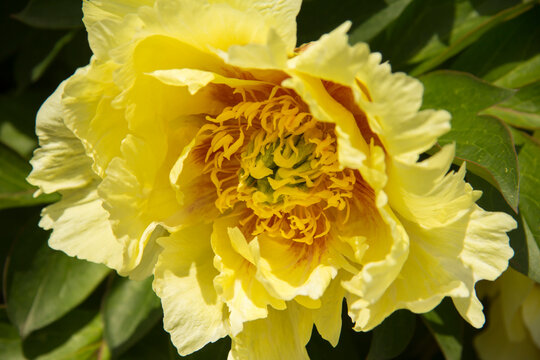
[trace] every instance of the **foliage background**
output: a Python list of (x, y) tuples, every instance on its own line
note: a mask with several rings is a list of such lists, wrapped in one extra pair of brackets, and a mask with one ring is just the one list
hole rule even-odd
[[(180, 359), (162, 327), (160, 302), (151, 290), (151, 279), (141, 282), (128, 281), (102, 266), (71, 258), (47, 247), (48, 234), (37, 227), (41, 206), (59, 199), (56, 194), (33, 198), (34, 188), (24, 181), (31, 168), (28, 162), (37, 143), (34, 131), (35, 115), (40, 105), (62, 80), (71, 75), (76, 68), (87, 64), (91, 55), (83, 26), (80, 0), (3, 0), (0, 4), (0, 201), (0, 263), (3, 269), (0, 317), (0, 359)], [(347, 20), (351, 20), (350, 42), (366, 41), (374, 51), (380, 51), (395, 71), (405, 71), (420, 78), (425, 86), (424, 107), (445, 108), (453, 114), (452, 131), (440, 139), (439, 145), (455, 141), (457, 148), (456, 166), (467, 160), (467, 181), (484, 192), (480, 205), (488, 210), (506, 211), (519, 221), (519, 228), (510, 234), (515, 254), (510, 265), (540, 283), (540, 163), (540, 5), (539, 1), (501, 0), (305, 0), (298, 18), (298, 45), (314, 40)], [(471, 342), (477, 332), (460, 318), (450, 301), (445, 300), (432, 312), (422, 315), (398, 310), (371, 333), (356, 333), (345, 314), (340, 344), (334, 349), (314, 331), (308, 349), (311, 359), (391, 359), (477, 359)], [(226, 359), (230, 340), (224, 339), (187, 358), (192, 359)]]

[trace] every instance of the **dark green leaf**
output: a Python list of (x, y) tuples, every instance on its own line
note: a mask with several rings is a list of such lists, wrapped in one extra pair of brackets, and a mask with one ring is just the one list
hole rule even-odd
[(420, 78), (425, 88), (423, 108), (447, 109), (452, 115), (452, 130), (439, 139), (440, 146), (451, 143), (456, 143), (456, 158), (468, 161), (468, 169), (492, 182), (501, 192), (512, 208), (516, 211), (518, 202), (518, 171), (517, 158), (509, 131), (498, 119), (476, 115), (481, 111), (511, 96), (514, 92), (510, 90), (496, 87), (463, 73), (444, 71), (437, 71)]
[[(506, 76), (529, 59), (540, 53), (540, 28), (537, 23), (540, 16), (540, 7), (536, 7), (510, 21), (492, 29), (486, 33), (461, 54), (457, 58), (452, 64), (452, 69), (469, 72), (490, 82), (497, 81)], [(500, 84), (509, 87), (521, 87), (524, 83), (514, 84)], [(531, 82), (535, 80), (529, 78), (526, 82)]]
[(522, 128), (533, 130), (540, 129), (540, 81), (537, 81), (518, 90), (516, 94), (507, 100), (483, 111), (483, 114), (491, 115), (499, 118), (511, 125)]
[(407, 310), (399, 310), (394, 313), (385, 319), (384, 322), (373, 330), (373, 338), (367, 358), (369, 360), (380, 360), (391, 359), (397, 356), (403, 352), (412, 338), (414, 333), (416, 319), (414, 314)]
[(82, 2), (77, 0), (30, 0), (28, 4), (23, 11), (13, 16), (17, 19), (28, 25), (39, 28), (56, 29), (61, 29), (82, 27)]
[(523, 3), (517, 0), (485, 0), (481, 1), (467, 0), (441, 0), (437, 1), (427, 0), (414, 0), (405, 10), (398, 19), (372, 42), (374, 49), (381, 52), (385, 58), (389, 59), (394, 69), (410, 69), (412, 65), (417, 65), (411, 73), (416, 76), (435, 67), (467, 47), (487, 31), (497, 25), (527, 10), (534, 5), (530, 2)]
[(303, 1), (301, 10), (297, 19), (298, 27), (298, 45), (311, 41), (317, 40), (320, 36), (331, 31), (344, 22), (350, 20), (352, 23), (350, 34), (352, 44), (359, 41), (368, 41), (378, 34), (400, 15), (412, 0), (343, 0), (337, 1), (319, 0)]
[(69, 32), (57, 30), (56, 31), (46, 30), (38, 30), (29, 33), (15, 59), (14, 75), (19, 92), (40, 79), (46, 70), (52, 63), (61, 51), (72, 39), (77, 31), (76, 30)]
[(105, 299), (104, 304), (103, 313), (105, 325), (105, 338), (113, 354), (118, 354), (124, 351), (147, 333), (156, 322), (158, 322), (162, 315), (159, 298), (155, 294), (152, 289), (152, 277), (142, 281), (136, 281), (125, 278), (119, 278), (116, 282)]
[(210, 343), (197, 352), (184, 357), (179, 355), (176, 348), (172, 345), (169, 334), (164, 331), (162, 322), (159, 322), (146, 336), (132, 347), (125, 353), (120, 356), (118, 360), (145, 360), (149, 359), (156, 360), (179, 360), (183, 359), (190, 360), (226, 360), (229, 352), (231, 343), (229, 337), (222, 338), (214, 343)]
[(25, 178), (31, 170), (31, 166), (23, 159), (0, 143), (0, 209), (14, 207), (29, 206), (51, 202), (58, 199), (57, 194), (45, 195), (34, 198), (33, 194), (37, 189), (26, 182)]
[(462, 24), (454, 27), (451, 33), (448, 46), (443, 47), (436, 55), (425, 61), (413, 69), (410, 73), (413, 76), (417, 76), (426, 72), (434, 68), (472, 44), (483, 34), (492, 28), (503, 22), (508, 20), (532, 8), (534, 4), (530, 2), (526, 2), (501, 11), (492, 16), (486, 17), (480, 15), (475, 18), (471, 14), (477, 10), (473, 8)]
[(24, 340), (23, 345), (24, 353), (29, 359), (48, 360), (66, 360), (70, 359), (85, 360), (89, 360), (104, 357), (97, 357), (104, 349), (104, 343), (102, 339), (103, 325), (100, 315), (92, 311), (75, 309), (60, 320), (32, 334)]
[(19, 236), (12, 251), (7, 269), (6, 297), (8, 314), (12, 323), (18, 328), (20, 334), (24, 337), (33, 331), (47, 325), (60, 318), (84, 300), (102, 280), (109, 271), (106, 267), (70, 257), (61, 252), (50, 249), (46, 241), (48, 233), (33, 227), (26, 227)]
[(424, 322), (438, 343), (444, 355), (446, 360), (460, 360), (463, 350), (463, 341), (464, 325), (460, 315), (458, 313), (449, 299), (445, 299), (438, 307), (431, 311), (422, 315)]
[(369, 17), (363, 22), (356, 26), (353, 23), (354, 30), (350, 32), (350, 42), (355, 43), (361, 41), (369, 41), (377, 35), (400, 15), (411, 2), (413, 0), (386, 0), (387, 6), (375, 12), (371, 13)]

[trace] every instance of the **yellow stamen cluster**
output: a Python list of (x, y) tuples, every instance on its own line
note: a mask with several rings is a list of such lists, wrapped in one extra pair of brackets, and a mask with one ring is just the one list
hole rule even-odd
[(337, 144), (333, 124), (320, 122), (311, 115), (302, 101), (286, 90), (275, 86), (265, 100), (258, 100), (252, 94), (249, 102), (244, 92), (244, 101), (225, 109), (215, 118), (207, 117), (208, 123), (199, 130), (197, 150), (204, 151), (205, 168), (203, 172), (209, 174), (217, 192), (216, 206), (222, 213), (241, 203), (245, 212), (241, 223), (245, 232), (253, 236), (263, 233), (310, 244), (316, 239), (325, 237), (330, 232), (330, 224), (335, 218), (334, 211), (344, 211), (343, 222), (349, 216), (349, 201), (353, 196), (354, 185), (357, 180), (354, 172), (349, 169), (340, 169), (336, 149)]

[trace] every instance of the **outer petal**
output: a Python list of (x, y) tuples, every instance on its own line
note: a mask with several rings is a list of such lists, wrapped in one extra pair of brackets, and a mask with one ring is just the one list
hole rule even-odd
[(40, 147), (34, 152), (34, 156), (31, 162), (33, 169), (27, 179), (32, 184), (40, 187), (42, 192), (51, 193), (63, 189), (79, 188), (88, 184), (96, 177), (91, 168), (91, 159), (86, 155), (85, 150), (79, 139), (65, 126), (63, 119), (63, 107), (61, 103), (61, 99), (66, 82), (63, 82), (41, 107), (37, 115), (36, 132), (39, 138)]
[(540, 284), (535, 284), (533, 288), (523, 303), (522, 311), (523, 315), (523, 320), (527, 328), (532, 339), (536, 345), (537, 348), (540, 349)]
[(286, 310), (281, 311), (270, 309), (267, 318), (253, 321), (245, 324), (244, 329), (238, 336), (232, 338), (231, 352), (229, 354), (229, 359), (244, 360), (242, 359), (263, 360), (286, 359), (294, 360), (301, 359), (309, 359), (305, 346), (310, 339), (313, 323), (310, 311), (303, 308), (293, 302), (289, 302)]
[(275, 30), (284, 41), (287, 46), (287, 49), (290, 53), (296, 45), (296, 18), (301, 6), (301, 0), (217, 0), (216, 3), (223, 2), (229, 3), (236, 8), (246, 11), (254, 10), (263, 16), (267, 25)]
[(534, 346), (530, 339), (524, 338), (520, 341), (509, 341), (511, 334), (509, 334), (502, 317), (503, 310), (503, 306), (500, 299), (496, 299), (491, 306), (489, 317), (489, 322), (486, 330), (481, 333), (475, 340), (475, 346), (480, 359), (485, 360), (529, 359), (536, 359), (540, 358), (540, 350)]
[(93, 160), (93, 167), (98, 175), (104, 177), (104, 171), (113, 157), (120, 155), (120, 144), (127, 132), (127, 124), (122, 110), (115, 109), (110, 102), (120, 92), (112, 82), (112, 73), (117, 68), (117, 64), (107, 63), (101, 63), (94, 58), (88, 66), (80, 69), (66, 81), (65, 91), (62, 97), (62, 103), (65, 109), (65, 123), (81, 141), (89, 155)]
[(477, 191), (473, 191), (470, 185), (464, 182), (465, 168), (461, 168), (457, 173), (447, 172), (454, 155), (454, 145), (448, 145), (436, 154), (421, 162), (413, 164), (406, 164), (394, 161), (389, 168), (389, 180), (386, 188), (391, 206), (402, 216), (408, 220), (422, 225), (427, 228), (440, 227), (450, 224), (469, 212), (475, 201), (479, 198), (481, 193)]
[[(475, 283), (481, 279), (494, 280), (507, 269), (508, 261), (513, 255), (513, 251), (509, 244), (508, 237), (506, 233), (516, 228), (517, 224), (513, 218), (505, 213), (495, 212), (487, 212), (476, 206), (474, 206), (467, 229), (464, 247), (460, 257), (467, 266), (472, 269), (472, 273)], [(482, 311), (482, 306), (476, 297), (474, 287), (470, 287), (471, 296), (466, 299), (460, 299), (454, 298), (454, 304), (461, 315), (475, 327), (481, 327), (484, 322), (484, 317)]]
[(91, 0), (83, 2), (84, 23), (87, 29), (90, 47), (95, 55), (102, 60), (107, 60), (110, 56), (111, 50), (128, 43), (132, 41), (136, 33), (140, 29), (142, 22), (136, 15), (140, 6), (153, 6), (156, 0)]
[(97, 183), (95, 182), (84, 188), (75, 190), (66, 190), (62, 192), (63, 198), (58, 202), (45, 208), (42, 212), (42, 218), (39, 225), (46, 230), (53, 229), (48, 243), (52, 248), (63, 251), (69, 255), (94, 262), (102, 263), (118, 271), (122, 271), (123, 267), (122, 255), (123, 247), (113, 234), (108, 218), (108, 213), (102, 208), (102, 201), (97, 195)]
[(226, 312), (225, 304), (218, 298), (213, 285), (213, 279), (218, 273), (214, 268), (212, 263), (213, 255), (210, 245), (211, 225), (205, 224), (200, 224), (179, 231), (159, 240), (159, 244), (164, 248), (155, 267), (153, 289), (161, 299), (164, 311), (164, 328), (171, 333), (172, 340), (181, 355), (186, 355), (198, 350), (209, 342), (213, 342), (227, 335)]
[(368, 60), (369, 50), (368, 46), (364, 43), (359, 43), (353, 46), (349, 45), (346, 33), (350, 27), (351, 23), (346, 22), (330, 33), (324, 35), (317, 41), (306, 45), (305, 50), (288, 61), (288, 71), (293, 75), (299, 72), (313, 77), (338, 83), (347, 86), (352, 86), (355, 82), (355, 78), (364, 63)]
[(329, 285), (321, 299), (321, 307), (318, 309), (313, 311), (314, 322), (320, 335), (325, 339), (329, 341), (332, 346), (337, 346), (339, 340), (342, 323), (342, 310), (345, 293), (345, 289), (341, 286), (342, 276), (338, 274), (338, 275)]

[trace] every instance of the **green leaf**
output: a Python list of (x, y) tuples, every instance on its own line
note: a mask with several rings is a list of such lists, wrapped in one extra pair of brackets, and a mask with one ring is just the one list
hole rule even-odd
[(82, 27), (82, 3), (77, 0), (30, 0), (26, 7), (19, 13), (13, 16), (17, 19), (28, 25), (39, 28), (54, 29), (61, 29)]
[(440, 305), (430, 312), (423, 314), (422, 317), (424, 322), (438, 343), (440, 348), (444, 355), (446, 360), (460, 360), (463, 350), (463, 341), (464, 325), (460, 316), (449, 299), (447, 297)]
[(104, 301), (103, 314), (105, 325), (105, 338), (113, 354), (116, 355), (124, 351), (147, 333), (156, 322), (158, 322), (162, 315), (160, 301), (152, 289), (152, 277), (142, 281), (136, 281), (125, 278), (119, 278), (111, 289)]
[(28, 206), (52, 202), (58, 199), (58, 194), (42, 195), (36, 198), (33, 197), (36, 188), (26, 182), (26, 177), (30, 171), (31, 167), (28, 162), (20, 157), (4, 145), (0, 144), (0, 209), (13, 207)]
[[(423, 62), (412, 70), (410, 73), (413, 76), (417, 76), (426, 72), (434, 68), (461, 51), (476, 41), (479, 37), (490, 29), (501, 23), (510, 19), (532, 8), (534, 3), (529, 2), (514, 6), (499, 12), (492, 16), (486, 18), (480, 15), (477, 19), (464, 21), (462, 25), (453, 28), (449, 41), (449, 45), (443, 48), (438, 54)], [(468, 14), (468, 20), (472, 14)]]
[(518, 90), (518, 92), (513, 96), (507, 100), (491, 107), (482, 112), (482, 114), (491, 115), (499, 118), (511, 125), (522, 128), (532, 130), (540, 129), (540, 81), (537, 81)]
[(376, 327), (373, 331), (373, 336), (372, 341), (368, 355), (366, 360), (380, 360), (391, 359), (397, 356), (403, 352), (412, 338), (414, 333), (416, 319), (414, 314), (407, 310), (400, 310), (395, 312), (384, 320), (382, 324)]
[(439, 142), (440, 146), (451, 143), (456, 143), (456, 159), (467, 161), (468, 169), (483, 177), (492, 183), (499, 189), (510, 206), (516, 211), (518, 202), (518, 169), (517, 158), (511, 136), (506, 126), (497, 119), (485, 116), (477, 116), (479, 112), (511, 96), (514, 92), (510, 90), (496, 87), (467, 74), (448, 71), (438, 71), (425, 75), (420, 78), (425, 87), (423, 108), (446, 109), (452, 114), (452, 130), (440, 138)]
[(526, 137), (525, 143), (521, 149), (518, 157), (521, 175), (520, 182), (520, 200), (519, 209), (524, 221), (524, 224), (529, 228), (530, 232), (536, 243), (540, 248), (540, 157), (540, 145), (531, 139)]
[(387, 5), (378, 11), (376, 10), (369, 14), (368, 18), (358, 26), (354, 27), (354, 30), (350, 32), (350, 42), (355, 43), (361, 41), (365, 42), (370, 40), (380, 33), (383, 30), (399, 16), (411, 2), (413, 0), (386, 0)]
[(6, 294), (8, 315), (11, 321), (18, 329), (21, 336), (25, 337), (34, 330), (41, 328), (60, 318), (84, 300), (89, 295), (108, 273), (109, 269), (104, 266), (87, 262), (70, 257), (61, 252), (50, 249), (46, 241), (48, 233), (34, 227), (28, 226), (20, 233), (11, 253), (7, 270)]
[(488, 30), (505, 21), (510, 19), (531, 8), (534, 4), (528, 1), (504, 0), (485, 0), (481, 1), (467, 0), (415, 0), (406, 9), (396, 21), (383, 33), (373, 40), (373, 47), (389, 59), (394, 69), (409, 69), (416, 64), (411, 74), (416, 76), (434, 68), (470, 45)]
[(22, 349), (22, 341), (15, 327), (10, 324), (4, 322), (0, 322), (0, 359), (19, 360), (25, 360)]
[[(540, 7), (537, 7), (519, 16), (514, 19), (492, 29), (486, 33), (455, 59), (451, 66), (452, 69), (469, 72), (489, 82), (495, 81), (504, 77), (526, 61), (531, 58), (540, 53), (540, 28), (537, 21), (540, 17)], [(514, 84), (505, 83), (500, 85), (514, 88), (518, 86), (509, 86)], [(530, 79), (526, 81), (531, 83), (535, 79)], [(521, 87), (525, 84), (517, 84)]]
[(503, 76), (495, 81), (494, 84), (499, 86), (511, 88), (516, 88), (521, 87), (532, 82), (540, 80), (540, 54), (539, 54), (521, 63), (514, 68)]
[(102, 338), (103, 328), (103, 324), (100, 315), (93, 311), (76, 309), (58, 321), (32, 334), (24, 340), (23, 345), (24, 352), (27, 357), (31, 359), (42, 360), (64, 360), (73, 359), (82, 360), (103, 359), (103, 356), (98, 356), (106, 349)]
[(412, 0), (342, 0), (338, 1), (318, 0), (313, 0), (309, 1), (304, 1), (297, 19), (298, 29), (298, 45), (316, 40), (322, 35), (331, 31), (346, 21), (352, 21), (350, 35), (351, 44), (360, 41), (369, 41), (375, 36), (383, 30), (398, 17)]

